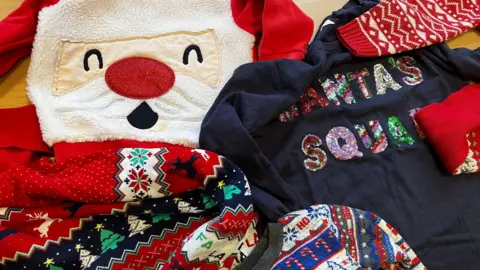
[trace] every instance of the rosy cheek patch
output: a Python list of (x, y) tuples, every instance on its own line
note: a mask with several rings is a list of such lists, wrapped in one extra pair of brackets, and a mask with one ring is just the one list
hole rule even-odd
[[(78, 88), (99, 77), (104, 76), (110, 66), (121, 60), (136, 57), (151, 59), (163, 63), (176, 74), (181, 74), (190, 76), (212, 87), (218, 87), (221, 79), (221, 61), (219, 45), (214, 30), (206, 30), (199, 32), (188, 32), (184, 31), (171, 33), (150, 37), (139, 37), (116, 40), (93, 42), (82, 42), (62, 41), (61, 48), (56, 66), (53, 94), (62, 95)], [(136, 98), (143, 98), (142, 95)]]

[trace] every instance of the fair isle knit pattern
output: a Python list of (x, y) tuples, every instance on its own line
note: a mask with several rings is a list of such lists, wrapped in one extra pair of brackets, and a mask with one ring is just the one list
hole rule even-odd
[(309, 269), (355, 270), (366, 269), (393, 269), (424, 270), (425, 267), (407, 243), (394, 228), (379, 217), (372, 213), (344, 206), (330, 205), (314, 205), (304, 210), (296, 211), (285, 216), (279, 220), (283, 227), (283, 245), (280, 255), (275, 261), (271, 269), (278, 270), (291, 268), (304, 270)]
[(480, 146), (477, 141), (478, 140), (478, 136), (475, 132), (471, 132), (465, 137), (467, 138), (468, 148), (468, 153), (466, 157), (464, 162), (456, 169), (455, 170), (454, 174), (473, 173), (480, 171), (479, 165), (480, 161), (479, 151)]
[(480, 21), (480, 9), (475, 0), (385, 0), (361, 16), (338, 29), (339, 38), (348, 49), (356, 56), (380, 56), (394, 54), (416, 49), (451, 39), (479, 25)]

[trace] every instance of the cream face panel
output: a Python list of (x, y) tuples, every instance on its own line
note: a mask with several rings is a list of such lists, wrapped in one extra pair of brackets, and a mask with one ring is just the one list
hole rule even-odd
[[(62, 41), (61, 48), (56, 66), (53, 94), (59, 96), (74, 90), (86, 84), (100, 76), (104, 76), (109, 66), (119, 60), (130, 57), (146, 57), (158, 60), (170, 66), (176, 74), (182, 74), (190, 76), (212, 87), (219, 87), (222, 71), (219, 45), (214, 30), (207, 30), (199, 32), (177, 32), (151, 37), (143, 37), (97, 42), (78, 42)], [(85, 69), (84, 62), (87, 52), (96, 50), (100, 52), (103, 65), (100, 69), (99, 55), (93, 55), (87, 58), (89, 70)], [(191, 45), (198, 46), (202, 55), (197, 55), (197, 50), (186, 50)], [(184, 57), (188, 58), (188, 63), (184, 63)]]

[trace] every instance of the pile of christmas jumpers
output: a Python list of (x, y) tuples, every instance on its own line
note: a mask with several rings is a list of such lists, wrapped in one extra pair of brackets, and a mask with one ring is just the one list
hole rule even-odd
[(36, 168), (12, 167), (0, 175), (2, 193), (0, 205), (9, 207), (0, 208), (0, 258), (4, 269), (161, 269), (174, 269), (180, 265), (204, 269), (231, 268), (238, 264), (251, 252), (258, 240), (256, 231), (257, 219), (251, 204), (249, 185), (241, 170), (224, 158), (215, 154), (184, 147), (166, 145), (156, 149), (130, 148), (108, 151), (74, 159), (64, 164), (56, 164), (47, 158), (42, 158)]

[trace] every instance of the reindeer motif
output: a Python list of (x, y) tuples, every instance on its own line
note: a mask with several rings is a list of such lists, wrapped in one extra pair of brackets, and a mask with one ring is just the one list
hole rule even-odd
[(201, 155), (202, 158), (206, 161), (208, 161), (209, 157), (210, 159), (208, 152), (207, 154), (206, 150), (197, 149), (193, 149), (193, 150), (190, 151), (193, 152), (194, 152), (200, 155)]
[(59, 222), (63, 220), (58, 218), (54, 219), (48, 217), (48, 213), (44, 214), (41, 212), (39, 213), (34, 213), (34, 215), (29, 214), (25, 215), (29, 217), (29, 221), (44, 220), (45, 220), (39, 227), (35, 228), (34, 227), (34, 231), (38, 231), (39, 232), (41, 237), (48, 237), (48, 233), (50, 225), (55, 221)]

